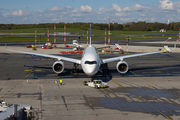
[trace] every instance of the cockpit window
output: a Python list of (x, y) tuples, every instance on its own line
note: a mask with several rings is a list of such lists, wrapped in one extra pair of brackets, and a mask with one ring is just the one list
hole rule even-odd
[(101, 84), (101, 81), (94, 81), (94, 84)]
[(89, 64), (92, 65), (93, 64), (97, 64), (97, 62), (95, 61), (85, 61), (85, 64)]

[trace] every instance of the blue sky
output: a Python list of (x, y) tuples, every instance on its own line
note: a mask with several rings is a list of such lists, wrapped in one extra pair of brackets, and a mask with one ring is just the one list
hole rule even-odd
[(59, 22), (85, 22), (104, 23), (108, 23), (108, 19), (115, 22), (119, 23), (134, 22), (140, 21), (153, 22), (158, 22), (167, 23), (168, 19), (172, 22), (180, 22), (180, 1), (176, 0), (108, 0), (87, 0), (89, 1), (83, 0), (27, 0), (29, 1), (21, 0), (2, 0), (0, 6), (0, 23), (7, 24), (7, 23), (22, 24), (31, 24)]

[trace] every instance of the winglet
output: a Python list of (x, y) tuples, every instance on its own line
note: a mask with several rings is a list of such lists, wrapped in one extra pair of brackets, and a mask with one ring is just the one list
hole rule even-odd
[(5, 44), (5, 47), (8, 51), (7, 45), (8, 44)]
[(170, 52), (175, 50), (176, 48), (176, 44), (174, 44), (174, 48), (171, 50), (170, 51)]
[(176, 48), (176, 44), (174, 44), (174, 48), (171, 50), (167, 47), (169, 46), (164, 46), (164, 47), (168, 53), (169, 52), (174, 51)]
[(5, 44), (5, 46), (6, 50), (11, 51), (13, 50), (9, 50), (7, 47), (7, 44)]
[(174, 51), (176, 48), (176, 44), (174, 44), (174, 48), (170, 51)]

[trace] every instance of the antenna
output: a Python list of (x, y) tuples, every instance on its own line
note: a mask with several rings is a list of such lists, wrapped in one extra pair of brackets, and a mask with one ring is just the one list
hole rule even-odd
[(90, 25), (90, 46), (91, 44), (91, 23)]

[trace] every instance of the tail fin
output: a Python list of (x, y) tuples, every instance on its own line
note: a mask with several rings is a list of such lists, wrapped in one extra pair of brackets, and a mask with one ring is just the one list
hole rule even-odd
[(90, 25), (90, 46), (91, 44), (91, 23)]

